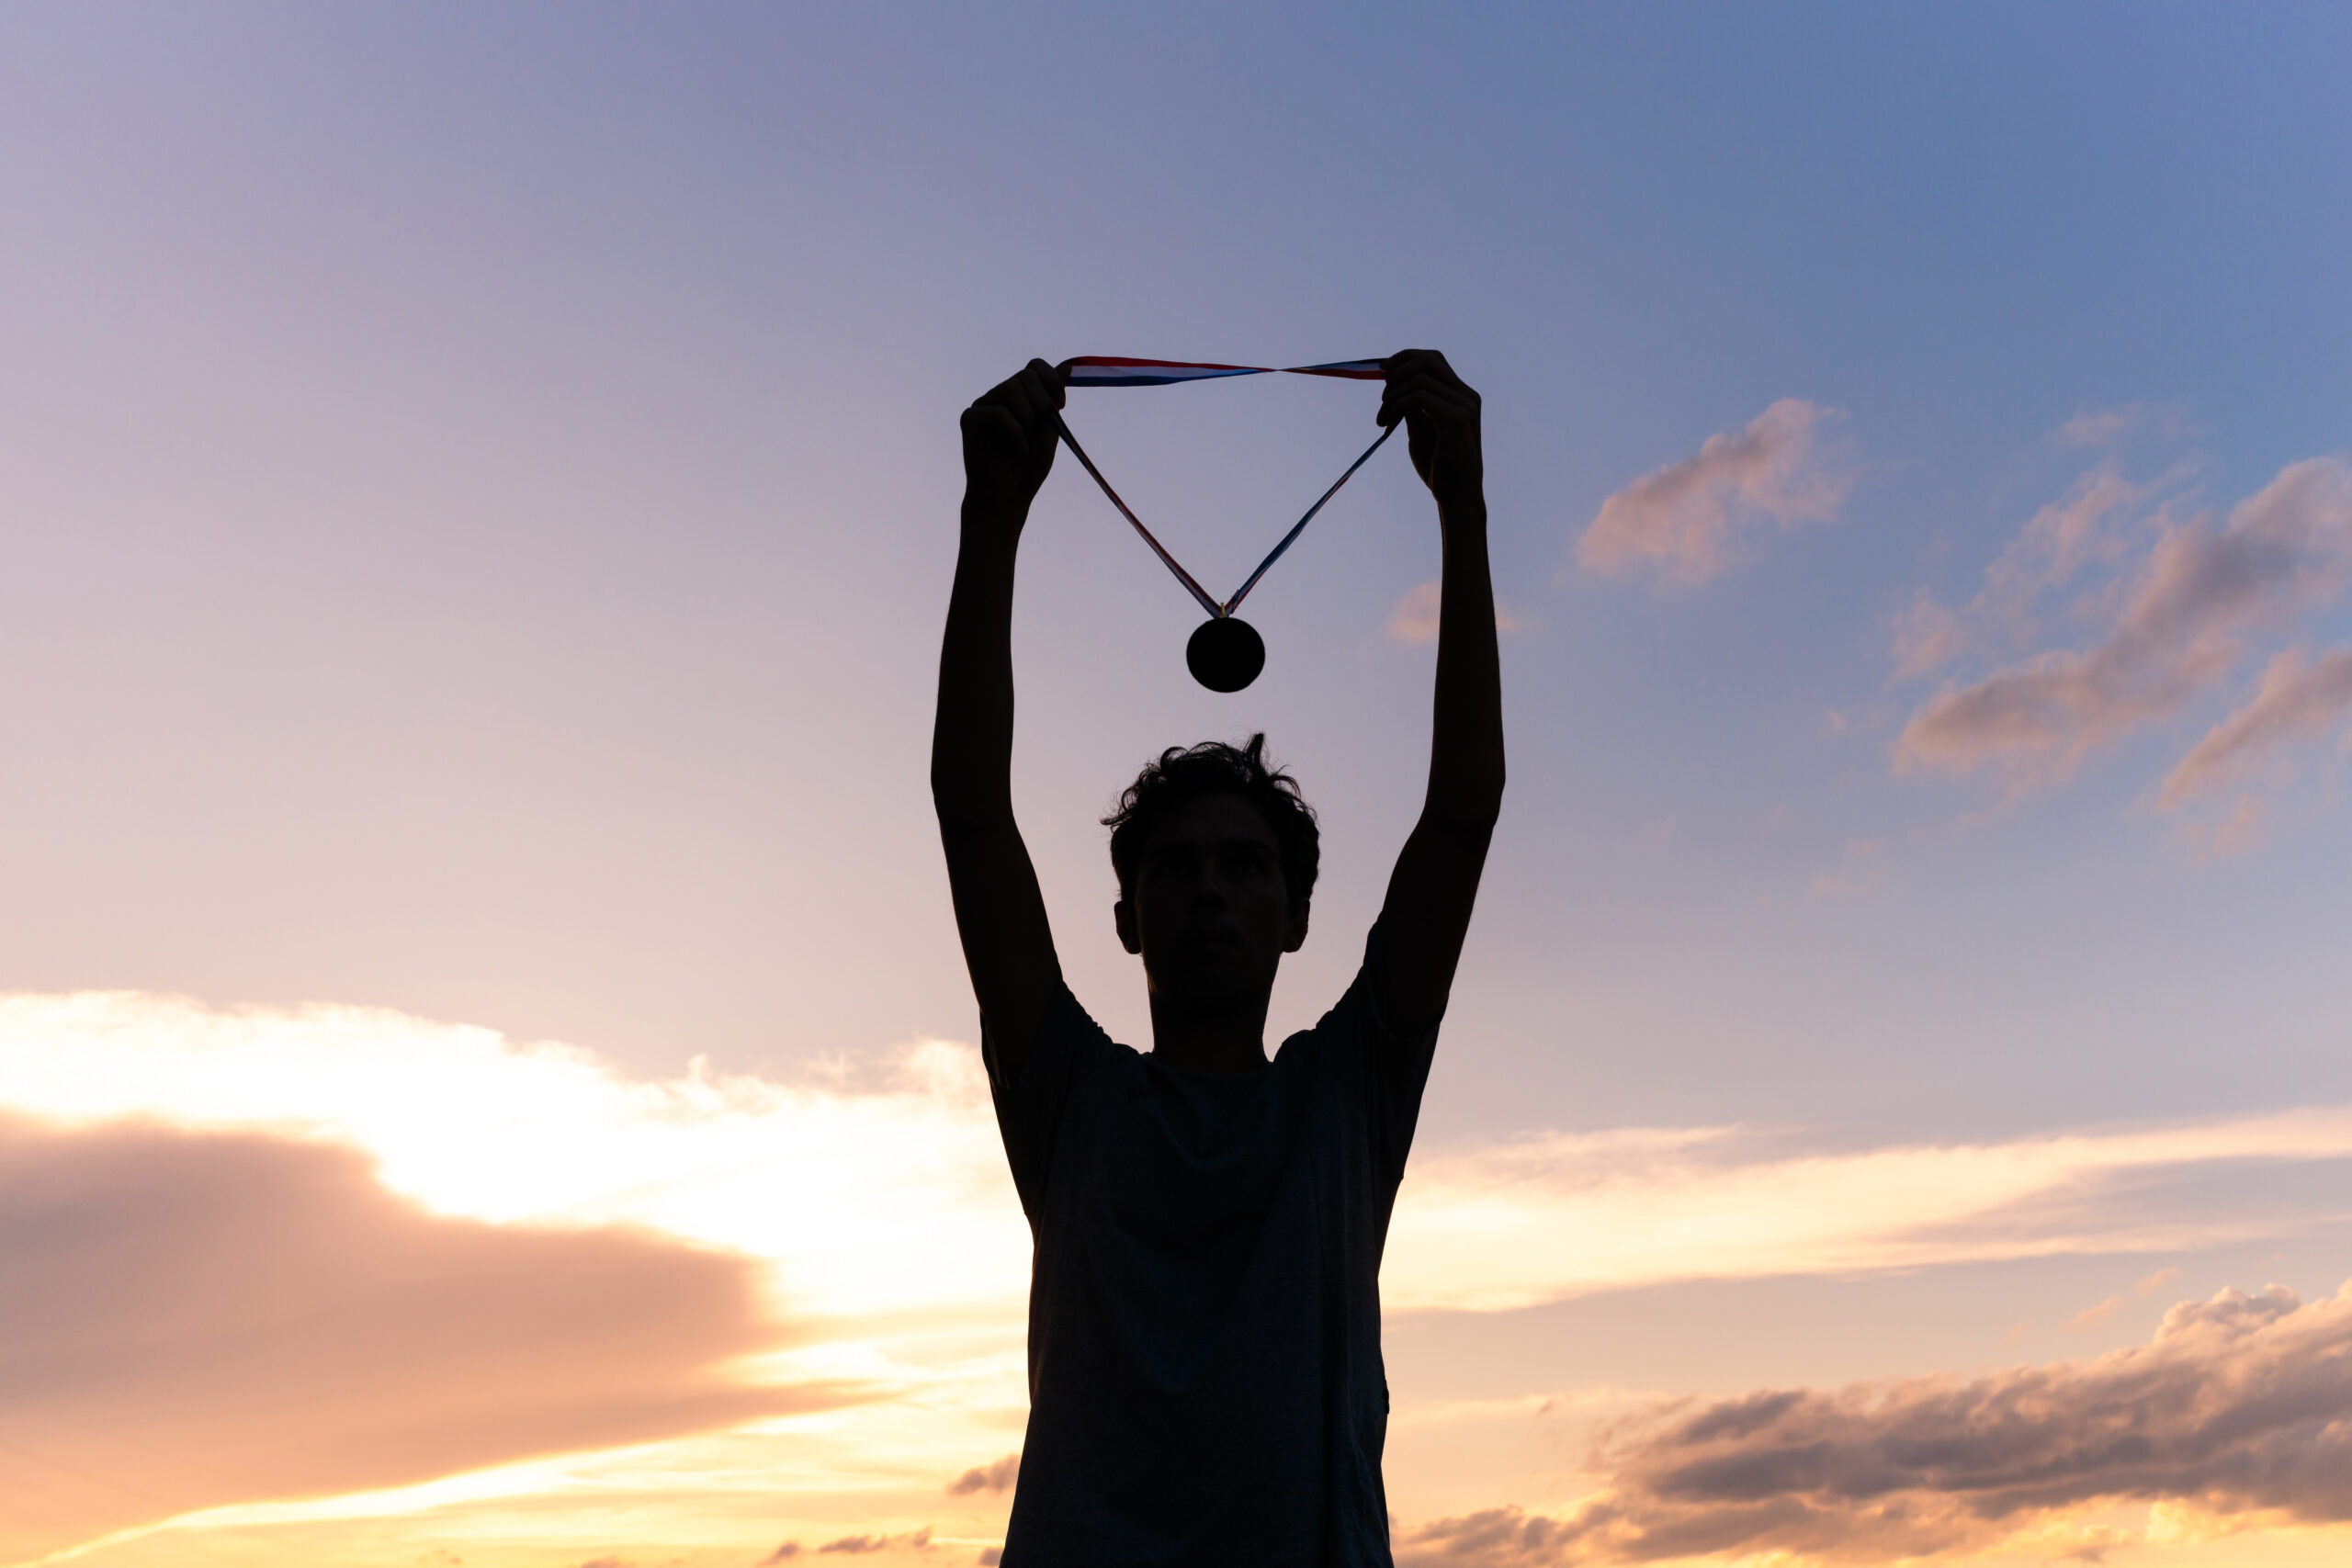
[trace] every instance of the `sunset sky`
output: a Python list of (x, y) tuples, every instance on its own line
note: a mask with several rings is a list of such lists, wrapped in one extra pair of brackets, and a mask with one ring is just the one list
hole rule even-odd
[[(122, 3), (0, 12), (0, 1563), (119, 1568), (628, 1568), (995, 1562), (1022, 1441), (1028, 1236), (991, 1122), (926, 786), (932, 684), (956, 537), (960, 407), (1034, 355), (1308, 364), (1437, 346), (1482, 394), (1512, 779), (1384, 1267), (1394, 1545), (1405, 1568), (2100, 1562), (2120, 1568), (2312, 1568), (2352, 1556), (2352, 10), (2332, 6), (172, 6)], [(1028, 525), (1016, 618), (1017, 800), (1072, 987), (1118, 1039), (1149, 1043), (1140, 972), (1114, 937), (1102, 814), (1159, 747), (1263, 730), (1323, 816), (1314, 940), (1283, 967), (1271, 1030), (1307, 1025), (1345, 987), (1425, 778), (1438, 537), (1426, 491), (1384, 448), (1251, 596), (1269, 666), (1238, 696), (1195, 687), (1182, 655), (1198, 611), (1065, 456)], [(1236, 581), (1374, 434), (1374, 387), (1271, 377), (1071, 395), (1069, 423), (1126, 498), (1213, 589)]]

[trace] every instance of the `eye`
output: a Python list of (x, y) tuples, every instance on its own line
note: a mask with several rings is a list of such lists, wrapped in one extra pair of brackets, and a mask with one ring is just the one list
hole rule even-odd
[(1188, 849), (1170, 848), (1155, 852), (1147, 861), (1145, 870), (1148, 880), (1167, 876), (1182, 877), (1193, 872), (1198, 862), (1198, 855)]
[(1274, 868), (1274, 857), (1262, 847), (1253, 844), (1243, 844), (1231, 847), (1227, 854), (1227, 864), (1235, 874), (1255, 877), (1269, 875)]

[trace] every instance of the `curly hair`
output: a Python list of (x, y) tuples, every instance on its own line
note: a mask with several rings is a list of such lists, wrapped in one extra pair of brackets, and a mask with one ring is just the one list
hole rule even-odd
[(1295, 778), (1263, 759), (1264, 734), (1257, 733), (1244, 749), (1216, 741), (1167, 749), (1123, 792), (1116, 809), (1102, 822), (1112, 829), (1109, 850), (1123, 897), (1130, 894), (1139, 860), (1155, 829), (1195, 799), (1216, 794), (1235, 794), (1257, 809), (1274, 835), (1289, 898), (1303, 901), (1310, 897), (1319, 865), (1319, 838), (1315, 811), (1305, 801)]

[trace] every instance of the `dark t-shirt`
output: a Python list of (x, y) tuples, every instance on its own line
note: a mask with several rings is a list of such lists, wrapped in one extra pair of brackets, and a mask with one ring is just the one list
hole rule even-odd
[(1290, 1036), (1266, 1069), (1235, 1076), (1188, 1073), (1111, 1041), (1058, 980), (1034, 1050), (1017, 1078), (1006, 1080), (992, 1042), (984, 1044), (1001, 1129), (1035, 1245), (1028, 1337), (1031, 1411), (1004, 1557), (1006, 1568), (1107, 1568), (1146, 1564), (1390, 1564), (1381, 1462), (1388, 1401), (1379, 1347), (1378, 1264), (1437, 1035), (1395, 1036), (1379, 1020), (1363, 972), (1317, 1027)]

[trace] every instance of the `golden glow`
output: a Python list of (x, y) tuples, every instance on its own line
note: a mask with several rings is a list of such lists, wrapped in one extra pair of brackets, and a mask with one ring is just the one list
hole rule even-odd
[[(183, 1128), (266, 1133), (363, 1150), (390, 1190), (434, 1213), (514, 1227), (630, 1227), (754, 1258), (785, 1340), (729, 1367), (741, 1383), (851, 1389), (831, 1404), (695, 1436), (559, 1458), (530, 1456), (423, 1482), (322, 1496), (255, 1496), (185, 1514), (163, 1529), (271, 1562), (543, 1563), (548, 1553), (741, 1563), (787, 1542), (867, 1541), (873, 1557), (984, 1549), (1001, 1538), (1006, 1492), (949, 1493), (952, 1480), (1018, 1450), (1024, 1411), (1025, 1227), (1003, 1168), (976, 1050), (940, 1040), (903, 1047), (876, 1088), (690, 1073), (663, 1082), (629, 1079), (587, 1053), (368, 1009), (217, 1011), (175, 998), (112, 995), (0, 997), (0, 1109), (79, 1128), (144, 1119)], [(1634, 1130), (1420, 1150), (1399, 1205), (1383, 1280), (1392, 1310), (1501, 1311), (1607, 1289), (1691, 1279), (1832, 1272), (2208, 1242), (2255, 1234), (2243, 1221), (2112, 1202), (2125, 1179), (2218, 1162), (2324, 1160), (2352, 1156), (2352, 1111), (2322, 1109), (2182, 1125), (2103, 1130), (1987, 1145), (1781, 1156), (1736, 1129)], [(1397, 1404), (1392, 1438), (1394, 1504), (1408, 1522), (1513, 1504), (1559, 1512), (1601, 1484), (1573, 1463), (1594, 1424), (1656, 1396), (1639, 1390), (1528, 1388), (1489, 1400)], [(2072, 1514), (2033, 1523), (2047, 1551), (2125, 1541), (2198, 1562), (2222, 1525), (2174, 1507), (2095, 1539)], [(73, 1556), (108, 1568), (156, 1560), (154, 1527), (86, 1536)], [(2294, 1561), (2283, 1534), (2262, 1560)]]

